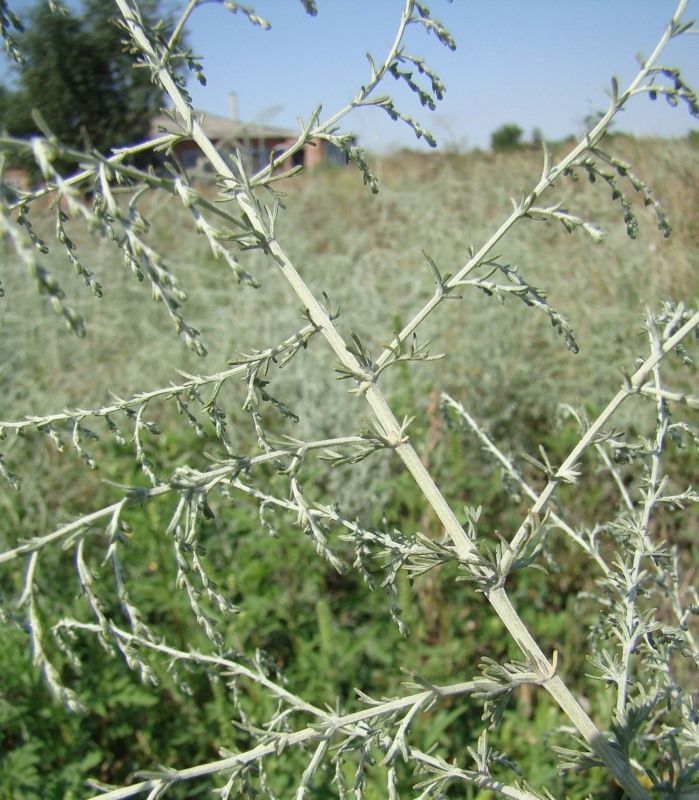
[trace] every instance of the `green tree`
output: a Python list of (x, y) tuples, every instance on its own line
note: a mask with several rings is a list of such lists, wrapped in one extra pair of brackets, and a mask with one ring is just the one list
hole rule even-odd
[[(38, 132), (38, 126), (32, 116), (34, 108), (40, 113), (52, 132), (65, 144), (76, 147), (87, 147), (106, 152), (112, 147), (133, 142), (146, 136), (152, 116), (162, 104), (162, 89), (153, 83), (149, 71), (133, 69), (133, 57), (124, 51), (123, 32), (109, 19), (113, 12), (111, 5), (100, 0), (84, 0), (80, 14), (52, 12), (43, 0), (30, 11), (24, 33), (17, 35), (18, 46), (24, 57), (24, 64), (15, 66), (16, 90), (4, 88), (0, 100), (0, 126), (12, 135), (23, 136)], [(151, 29), (157, 20), (158, 2), (143, 3), (144, 20)]]
[(515, 124), (505, 124), (491, 134), (491, 147), (493, 151), (505, 151), (518, 149), (521, 145), (521, 138), (523, 134), (522, 128)]

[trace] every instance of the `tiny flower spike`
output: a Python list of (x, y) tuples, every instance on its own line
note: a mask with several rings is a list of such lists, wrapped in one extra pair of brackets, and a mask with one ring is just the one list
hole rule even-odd
[[(697, 620), (699, 605), (693, 557), (699, 442), (696, 382), (699, 312), (679, 301), (648, 301), (639, 337), (636, 303), (657, 285), (691, 295), (696, 276), (680, 281), (670, 264), (672, 226), (660, 199), (678, 170), (692, 212), (673, 220), (686, 267), (696, 202), (694, 139), (661, 147), (662, 179), (649, 181), (645, 144), (607, 135), (618, 113), (643, 96), (699, 115), (696, 95), (679, 70), (663, 61), (669, 41), (697, 33), (683, 1), (629, 84), (612, 79), (608, 105), (577, 142), (497, 155), (497, 196), (489, 193), (489, 155), (444, 154), (372, 158), (348, 126), (356, 109), (387, 116), (433, 148), (438, 143), (422, 122), (448, 90), (421, 49), (456, 50), (455, 38), (422, 1), (405, 0), (386, 54), (370, 53), (347, 106), (330, 110), (318, 105), (269, 147), (252, 124), (223, 139), (192, 105), (185, 77), (205, 85), (204, 61), (186, 45), (186, 28), (208, 2), (188, 0), (177, 19), (156, 21), (157, 3), (115, 0), (108, 24), (122, 37), (106, 71), (134, 93), (130, 65), (163, 95), (165, 129), (99, 149), (83, 124), (78, 147), (36, 111), (29, 137), (0, 134), (1, 413), (0, 430), (0, 541), (4, 760), (0, 766), (0, 797), (163, 798), (170, 796), (391, 798), (492, 795), (517, 800), (617, 795), (639, 800), (698, 797)], [(272, 25), (247, 4), (218, 2), (233, 58), (243, 35), (264, 36)], [(23, 22), (0, 0), (0, 27), (9, 57), (22, 64)], [(80, 118), (78, 59), (104, 49), (100, 39), (61, 62), (75, 92), (63, 98)], [(40, 11), (58, 31), (80, 29), (74, 7), (51, 0)], [(354, 168), (308, 171), (308, 153), (337, 153)], [(299, 18), (323, 16), (324, 4), (295, 0)], [(377, 15), (347, 3), (369, 31)], [(108, 83), (100, 100), (120, 108)], [(49, 305), (70, 329), (56, 332)], [(31, 190), (15, 184), (16, 169), (26, 174)], [(430, 337), (447, 353), (430, 355)], [(495, 211), (514, 193), (510, 212)], [(403, 172), (419, 174), (418, 191)], [(632, 313), (617, 300), (632, 295)]]

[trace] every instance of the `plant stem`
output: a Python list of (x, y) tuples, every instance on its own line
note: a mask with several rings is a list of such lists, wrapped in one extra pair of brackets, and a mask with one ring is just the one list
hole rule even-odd
[[(206, 135), (170, 74), (160, 64), (160, 59), (142, 30), (127, 0), (116, 0), (135, 41), (147, 57), (194, 139), (223, 181), (235, 191), (238, 203), (299, 299), (343, 366), (356, 375), (362, 375), (362, 368), (325, 311), (285, 253), (261, 214), (249, 189), (245, 191), (227, 164)], [(496, 585), (485, 594), (524, 654), (538, 666), (546, 688), (625, 791), (636, 800), (650, 800), (651, 796), (635, 777), (628, 762), (600, 732), (558, 676), (515, 610), (502, 586)], [(476, 546), (467, 536), (457, 518), (402, 430), (399, 423), (372, 377), (367, 375), (366, 398), (390, 442), (441, 521), (463, 562), (467, 564), (482, 563)], [(452, 288), (480, 263), (494, 245), (527, 210), (541, 191), (550, 185), (557, 176), (603, 134), (609, 122), (623, 102), (618, 100), (585, 139), (555, 168), (543, 176), (536, 188), (464, 267), (449, 281)], [(653, 62), (649, 61), (626, 92), (625, 98), (646, 74)], [(669, 28), (653, 54), (655, 58), (672, 35)], [(545, 505), (556, 484), (542, 492), (541, 506)], [(627, 394), (624, 390), (612, 403), (618, 405)], [(495, 578), (491, 568), (487, 576), (479, 566), (481, 577)], [(522, 528), (514, 540), (523, 538)], [(676, 17), (684, 5), (681, 1)]]
[[(624, 92), (612, 101), (609, 109), (598, 122), (558, 164), (544, 172), (536, 186), (522, 202), (516, 205), (513, 211), (501, 225), (457, 273), (453, 275), (445, 285), (445, 290), (452, 290), (460, 285), (469, 274), (483, 263), (494, 248), (514, 225), (519, 220), (525, 217), (529, 208), (540, 196), (547, 189), (592, 146), (599, 142), (613, 118), (645, 79), (673, 35), (671, 24), (662, 36), (651, 55)], [(384, 350), (377, 360), (377, 366), (381, 367), (390, 357), (391, 351), (396, 348), (411, 335), (418, 326), (444, 299), (443, 293), (437, 292), (395, 337), (388, 348)], [(686, 6), (687, 0), (680, 0), (673, 18), (673, 23), (680, 18)]]
[[(619, 390), (615, 396), (586, 432), (545, 487), (530, 510), (531, 514), (540, 514), (545, 508), (554, 491), (562, 480), (559, 476), (563, 476), (575, 466), (585, 449), (591, 445), (624, 401), (629, 397), (640, 392), (645, 381), (668, 352), (672, 351), (681, 341), (699, 327), (699, 310), (674, 334), (659, 347), (628, 380), (627, 384)], [(503, 569), (507, 570), (511, 565), (515, 555), (521, 547), (528, 534), (528, 524), (525, 520), (510, 543), (511, 550), (503, 557)]]

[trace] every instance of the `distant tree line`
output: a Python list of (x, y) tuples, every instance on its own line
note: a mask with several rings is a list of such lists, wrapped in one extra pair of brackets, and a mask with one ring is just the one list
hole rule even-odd
[(495, 152), (511, 151), (519, 149), (527, 144), (531, 144), (533, 146), (540, 147), (543, 140), (543, 134), (540, 128), (536, 127), (532, 130), (531, 138), (529, 143), (525, 143), (522, 138), (524, 133), (523, 129), (519, 125), (511, 123), (506, 123), (491, 133), (491, 149)]

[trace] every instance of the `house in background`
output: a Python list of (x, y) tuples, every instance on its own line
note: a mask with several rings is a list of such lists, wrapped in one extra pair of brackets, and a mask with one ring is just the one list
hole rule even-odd
[[(227, 117), (196, 111), (196, 116), (210, 140), (224, 156), (239, 149), (249, 174), (253, 174), (267, 165), (273, 152), (281, 152), (297, 141), (298, 131), (252, 122), (243, 122), (238, 117), (237, 95), (230, 93), (231, 117)], [(345, 154), (339, 148), (324, 140), (316, 139), (294, 155), (291, 163), (281, 165), (282, 170), (298, 165), (311, 169), (321, 164), (346, 164)], [(183, 166), (189, 171), (197, 169), (201, 165), (206, 168), (200, 149), (192, 139), (177, 144), (174, 149)], [(152, 119), (150, 137), (155, 137), (165, 130), (175, 132), (177, 128), (168, 116), (161, 113)]]
[[(231, 118), (200, 112), (195, 112), (207, 135), (224, 157), (238, 149), (242, 152), (248, 174), (252, 175), (268, 164), (273, 151), (281, 152), (297, 141), (298, 131), (251, 122), (246, 124), (238, 119), (236, 94), (231, 94)], [(327, 141), (315, 139), (294, 155), (291, 163), (280, 164), (280, 169), (285, 170), (297, 165), (310, 169), (322, 164), (346, 165), (346, 158), (342, 151)], [(183, 166), (190, 172), (199, 171), (202, 176), (211, 170), (194, 140), (185, 140), (177, 144), (174, 149)], [(21, 167), (6, 167), (0, 174), (1, 182), (12, 191), (27, 192), (33, 190), (30, 174)], [(159, 113), (151, 121), (149, 138), (155, 138), (165, 131), (177, 132), (178, 128), (167, 114)]]

